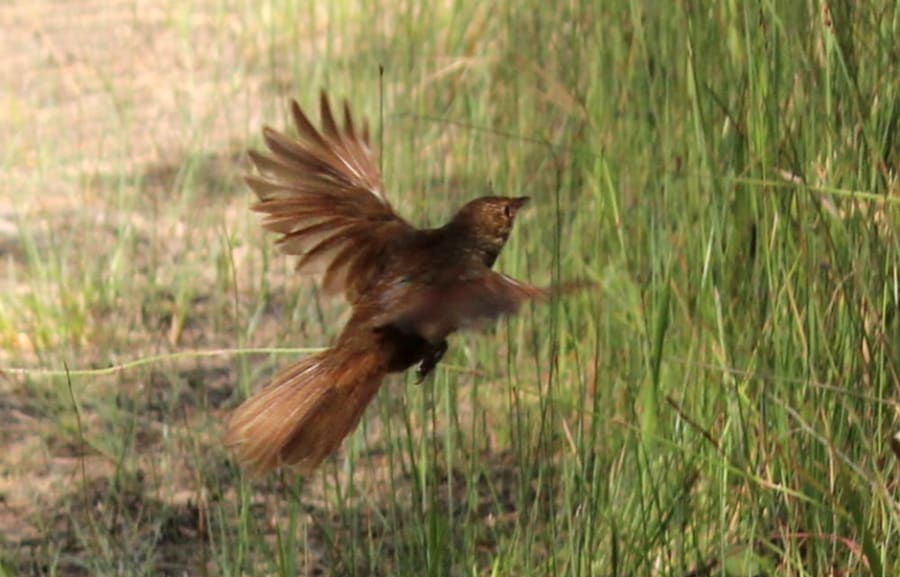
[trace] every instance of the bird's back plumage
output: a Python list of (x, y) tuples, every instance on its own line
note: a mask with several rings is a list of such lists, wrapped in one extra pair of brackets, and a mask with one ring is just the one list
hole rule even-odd
[(323, 92), (320, 101), (321, 131), (316, 129), (295, 101), (290, 107), (298, 136), (292, 138), (268, 127), (262, 131), (269, 153), (250, 152), (250, 158), (258, 171), (245, 179), (260, 201), (252, 208), (264, 214), (263, 227), (280, 235), (277, 243), (284, 253), (298, 256), (297, 270), (324, 273), (323, 284), (327, 291), (344, 293), (354, 312), (335, 344), (328, 350), (293, 364), (276, 375), (270, 384), (245, 402), (232, 415), (225, 438), (241, 465), (259, 475), (287, 463), (312, 471), (354, 429), (388, 373), (402, 371), (418, 363), (422, 379), (434, 368), (446, 349), (446, 337), (454, 331), (474, 327), (517, 310), (527, 300), (546, 298), (550, 292), (490, 270), (511, 230), (515, 215), (527, 198), (485, 197), (467, 203), (445, 227), (418, 230), (397, 214), (383, 193), (381, 176), (369, 143), (368, 125), (357, 126), (346, 103), (343, 108), (343, 126), (339, 125)]

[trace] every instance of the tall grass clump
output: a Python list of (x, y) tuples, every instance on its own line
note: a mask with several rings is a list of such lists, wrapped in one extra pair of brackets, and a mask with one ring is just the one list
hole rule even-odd
[[(70, 520), (35, 511), (29, 519), (39, 541), (1, 540), (0, 574), (409, 575), (798, 575), (898, 575), (900, 554), (899, 453), (890, 441), (900, 430), (900, 183), (900, 84), (896, 70), (900, 10), (893, 3), (587, 2), (319, 3), (271, 0), (205, 6), (214, 31), (202, 46), (221, 49), (234, 65), (216, 74), (218, 112), (197, 119), (182, 109), (180, 129), (195, 135), (227, 116), (232, 133), (227, 146), (195, 136), (170, 171), (126, 170), (76, 184), (114, 227), (89, 227), (91, 215), (76, 211), (65, 228), (33, 218), (20, 220), (15, 282), (31, 288), (0, 296), (0, 341), (9, 345), (9, 364), (47, 369), (104, 367), (135, 358), (151, 359), (127, 370), (71, 372), (72, 395), (62, 374), (12, 375), (5, 389), (39, 434), (29, 447), (45, 457), (8, 467), (10, 474), (48, 478), (48, 500)], [(438, 225), (466, 200), (488, 193), (532, 198), (496, 268), (538, 284), (585, 278), (597, 288), (525, 312), (484, 333), (457, 335), (437, 375), (421, 387), (405, 376), (388, 381), (343, 451), (305, 479), (287, 471), (253, 482), (232, 465), (219, 441), (226, 412), (292, 357), (269, 348), (325, 346), (343, 321), (344, 305), (324, 299), (309, 280), (298, 279), (246, 209), (251, 197), (239, 182), (242, 147), (259, 145), (258, 124), (286, 125), (288, 97), (311, 109), (322, 86), (374, 121), (389, 197), (399, 212), (419, 225)], [(179, 8), (163, 21), (190, 51), (194, 16)], [(95, 467), (54, 481), (48, 470), (69, 458)], [(226, 356), (171, 355), (226, 347), (243, 350)]]

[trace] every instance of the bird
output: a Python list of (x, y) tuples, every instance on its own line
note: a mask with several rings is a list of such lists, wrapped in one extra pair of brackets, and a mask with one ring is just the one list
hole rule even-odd
[(285, 465), (308, 474), (337, 449), (356, 426), (388, 374), (404, 372), (414, 366), (420, 383), (434, 370), (448, 348), (447, 337), (457, 331), (481, 327), (502, 316), (514, 314), (526, 301), (546, 300), (564, 287), (541, 288), (492, 270), (512, 230), (517, 213), (529, 202), (527, 197), (484, 196), (467, 202), (443, 227), (417, 228), (397, 213), (385, 195), (379, 165), (371, 146), (368, 122), (355, 122), (347, 100), (343, 100), (343, 123), (336, 119), (326, 92), (319, 93), (320, 128), (316, 128), (294, 99), (289, 106), (297, 136), (291, 137), (266, 125), (261, 132), (268, 152), (248, 151), (255, 170), (243, 178), (258, 199), (251, 209), (263, 214), (262, 227), (281, 236), (276, 241), (282, 252), (299, 257), (295, 268), (300, 273), (322, 273), (321, 286), (327, 294), (342, 295), (351, 307), (350, 318), (332, 345), (322, 352), (300, 360), (277, 372), (269, 384), (243, 402), (230, 416), (224, 441), (243, 469), (256, 478)]

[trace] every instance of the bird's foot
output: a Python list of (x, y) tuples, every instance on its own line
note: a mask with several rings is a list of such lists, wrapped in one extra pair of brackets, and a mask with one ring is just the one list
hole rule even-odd
[(419, 363), (416, 370), (417, 380), (417, 384), (421, 384), (437, 365), (447, 350), (448, 345), (445, 339), (439, 343), (430, 347), (426, 352)]

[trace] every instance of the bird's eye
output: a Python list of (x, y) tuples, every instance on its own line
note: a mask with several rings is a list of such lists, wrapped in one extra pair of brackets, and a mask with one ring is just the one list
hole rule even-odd
[(512, 219), (513, 217), (513, 212), (511, 207), (509, 204), (505, 204), (507, 205), (504, 205), (504, 214), (507, 219)]

